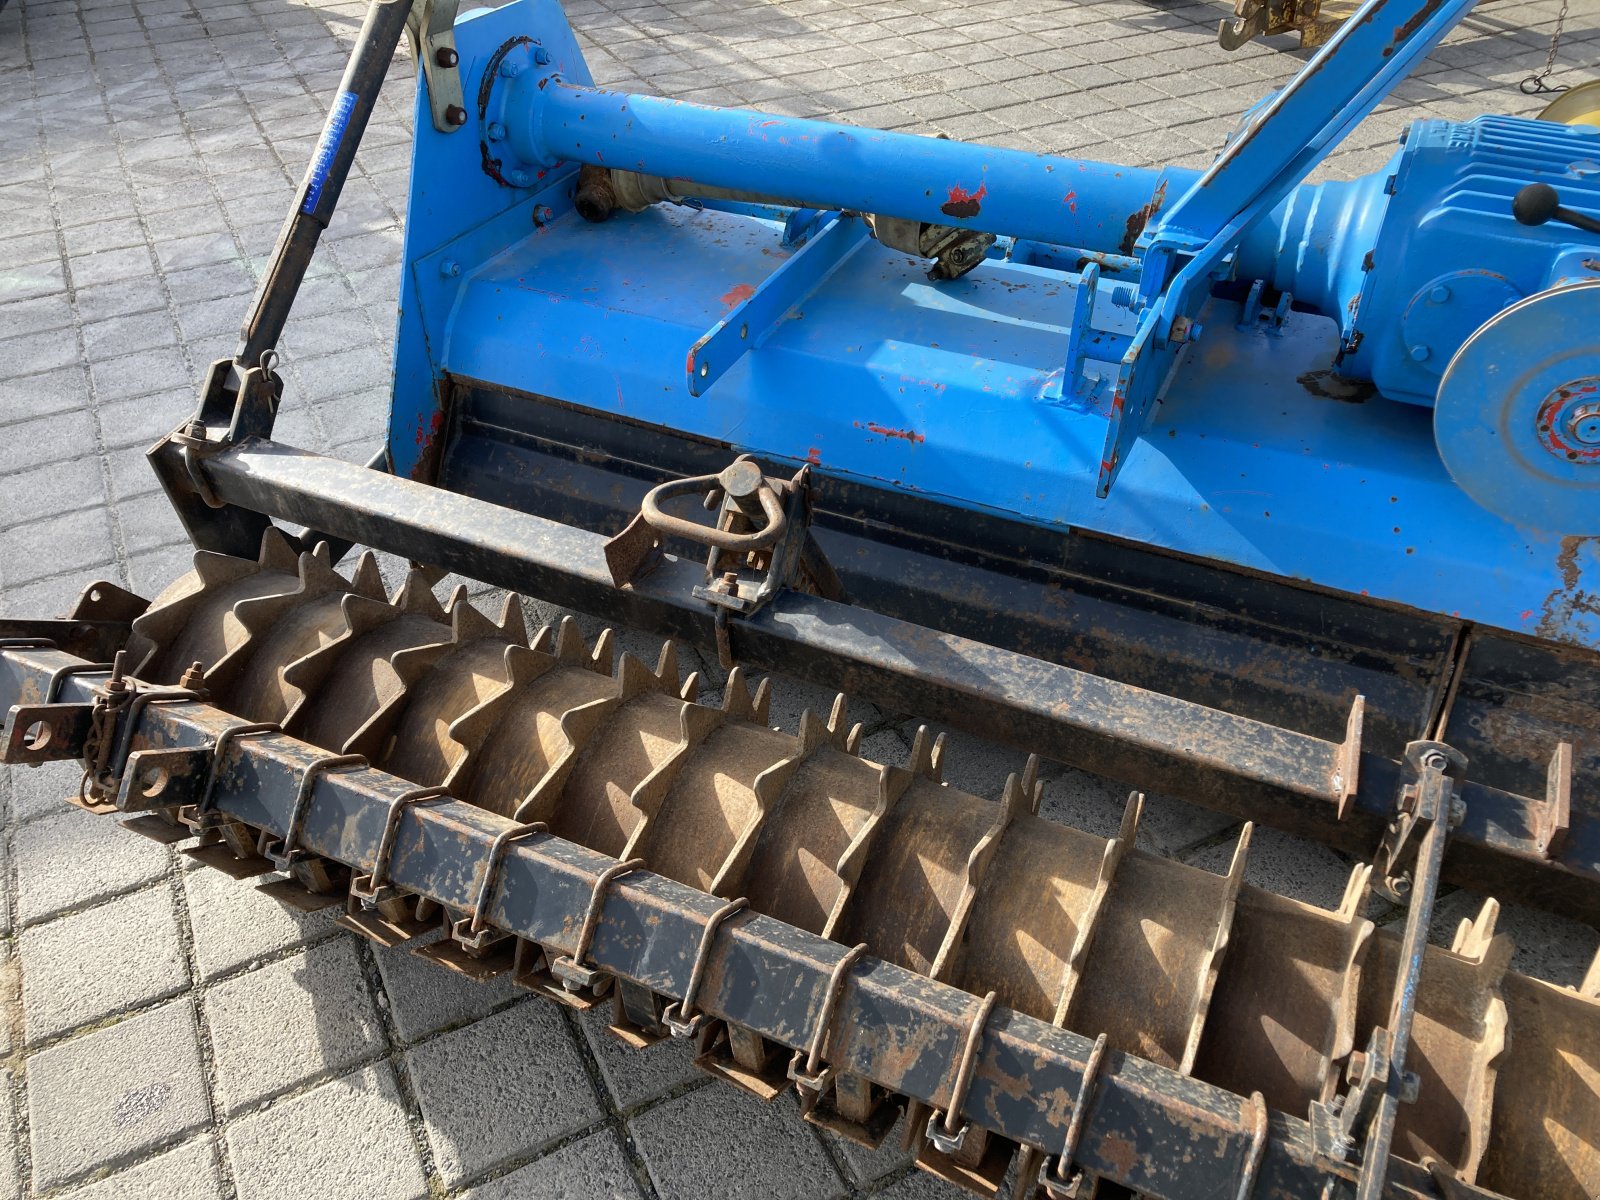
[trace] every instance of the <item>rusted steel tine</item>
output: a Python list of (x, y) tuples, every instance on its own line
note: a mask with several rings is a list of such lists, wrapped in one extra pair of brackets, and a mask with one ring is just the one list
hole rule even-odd
[(683, 998), (668, 1005), (662, 1014), (661, 1021), (671, 1030), (673, 1037), (690, 1038), (697, 1032), (704, 1019), (704, 1014), (693, 1011), (709, 954), (719, 928), (724, 921), (748, 907), (748, 899), (741, 897), (722, 906), (707, 919)]
[(490, 846), (469, 920), (464, 925), (474, 945), (483, 942), (484, 934), (489, 931), (487, 912), (499, 879), (501, 867), (508, 849), (513, 842), (549, 830), (544, 822), (513, 825), (498, 834)]
[(1254, 1193), (1256, 1179), (1266, 1148), (1269, 1127), (1268, 1108), (1262, 1093), (1258, 1091), (1252, 1093), (1247, 1102), (1251, 1113), (1251, 1138), (1248, 1152), (1235, 1200), (1250, 1200)]
[(1055, 1181), (1064, 1186), (1071, 1186), (1070, 1174), (1086, 1123), (1087, 1111), (1095, 1093), (1108, 1044), (1108, 1036), (1102, 1032), (1096, 1039), (1086, 1063), (1072, 1109), (1072, 1114), (1060, 1152), (1051, 1171)]
[(948, 1105), (942, 1116), (936, 1109), (930, 1113), (926, 1127), (926, 1135), (942, 1153), (953, 1154), (960, 1150), (964, 1142), (969, 1126), (966, 1122), (957, 1125), (956, 1120), (963, 1107), (976, 1063), (977, 1051), (982, 1041), (984, 1029), (997, 1003), (997, 993), (991, 990), (981, 1000), (970, 1025), (957, 1068)]
[(361, 755), (325, 755), (316, 759), (304, 768), (286, 829), (280, 840), (264, 836), (261, 843), (263, 856), (268, 858), (280, 869), (285, 869), (307, 853), (299, 849), (306, 816), (318, 777), (325, 772), (367, 766), (367, 760)]
[(832, 1022), (834, 1012), (846, 978), (850, 971), (868, 951), (868, 944), (863, 942), (849, 949), (834, 967), (828, 981), (826, 991), (807, 1047), (804, 1053), (804, 1067), (800, 1066), (802, 1054), (797, 1051), (789, 1066), (788, 1077), (799, 1085), (813, 1091), (821, 1091), (827, 1081), (827, 1073), (821, 1070), (821, 1057)]
[(616, 878), (642, 868), (646, 864), (643, 858), (633, 858), (610, 866), (597, 877), (572, 953), (551, 959), (549, 970), (569, 992), (592, 986), (600, 972), (586, 963), (593, 937), (597, 928), (607, 889)]

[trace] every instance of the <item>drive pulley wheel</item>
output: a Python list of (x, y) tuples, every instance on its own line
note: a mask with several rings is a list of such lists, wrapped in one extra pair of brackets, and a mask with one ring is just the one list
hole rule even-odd
[(1434, 426), (1437, 448), (1452, 479), (1481, 506), (1515, 524), (1557, 535), (1600, 535), (1600, 280), (1553, 288), (1522, 300), (1485, 322), (1456, 353), (1443, 376), (1435, 405)]

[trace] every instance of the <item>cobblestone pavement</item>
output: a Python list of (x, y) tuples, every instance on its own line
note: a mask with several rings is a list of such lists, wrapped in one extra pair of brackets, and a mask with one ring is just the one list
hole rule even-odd
[[(702, 1079), (674, 1043), (635, 1055), (598, 1026), (500, 986), (473, 986), (403, 953), (378, 952), (335, 930), (328, 915), (297, 916), (217, 873), (187, 869), (166, 849), (63, 805), (71, 771), (1, 772), (0, 905), (0, 1128), (0, 1197), (440, 1197), (934, 1197), (954, 1192), (908, 1170), (897, 1152), (861, 1153), (803, 1125), (787, 1098), (768, 1108)], [(0, 612), (53, 615), (93, 576), (154, 592), (187, 567), (182, 535), (141, 458), (141, 449), (188, 413), (204, 365), (226, 352), (310, 150), (362, 12), (360, 4), (255, 0), (13, 0), (0, 29)], [(1217, 8), (1187, 0), (575, 0), (569, 7), (599, 82), (722, 104), (744, 105), (1135, 163), (1204, 163), (1244, 109), (1296, 69), (1302, 55), (1258, 46), (1227, 56), (1213, 44)], [(288, 395), (278, 429), (286, 442), (364, 459), (383, 432), (414, 89), (409, 62), (398, 62), (285, 343)], [(1361, 129), (1327, 169), (1348, 174), (1377, 165), (1411, 116), (1535, 110), (1515, 85), (1544, 61), (1558, 0), (1485, 7)], [(1261, 833), (1251, 880), (1332, 906), (1348, 866), (1327, 850)], [(1229, 822), (1175, 803), (1154, 802), (1142, 841), (1212, 870), (1224, 865)], [(1521, 966), (1568, 983), (1594, 949), (1593, 931), (1510, 910)], [(1060, 769), (1049, 775), (1049, 810), (1095, 829), (1113, 824), (1117, 790)], [(1600, 0), (1574, 0), (1560, 63), (1573, 81), (1591, 74), (1600, 37)], [(959, 739), (949, 756), (952, 781), (995, 795), (1012, 756)], [(883, 718), (872, 735), (877, 758), (905, 755), (906, 727)], [(1441, 905), (1441, 931), (1472, 908), (1460, 893)], [(788, 717), (812, 694), (786, 690)]]

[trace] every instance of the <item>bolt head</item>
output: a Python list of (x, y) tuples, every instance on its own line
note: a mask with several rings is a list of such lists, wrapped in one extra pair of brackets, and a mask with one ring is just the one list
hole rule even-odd
[(535, 48), (534, 52), (534, 59), (537, 64), (542, 66), (550, 64), (551, 58), (551, 53), (545, 48), (540, 46)]
[(1431, 348), (1425, 344), (1417, 344), (1410, 347), (1409, 354), (1412, 360), (1418, 362), (1426, 361), (1431, 355)]
[(1430, 301), (1436, 304), (1442, 304), (1448, 301), (1451, 297), (1451, 291), (1449, 287), (1444, 285), (1437, 285), (1430, 290), (1429, 297)]
[(502, 61), (498, 69), (498, 73), (502, 78), (511, 79), (517, 77), (524, 70), (521, 62), (508, 58)]
[(529, 186), (532, 181), (532, 177), (526, 169), (517, 168), (510, 171), (506, 174), (507, 181), (514, 186), (520, 188)]
[(498, 122), (491, 122), (488, 127), (487, 132), (487, 136), (490, 141), (495, 142), (503, 140), (506, 136), (506, 130), (504, 125)]
[(460, 276), (460, 266), (458, 262), (452, 259), (445, 259), (440, 264), (440, 273), (443, 278), (453, 278)]
[(447, 123), (455, 127), (464, 126), (469, 116), (463, 107), (456, 105), (447, 106), (445, 115)]
[(435, 61), (438, 66), (445, 68), (453, 68), (459, 63), (459, 53), (451, 46), (440, 46), (435, 53)]

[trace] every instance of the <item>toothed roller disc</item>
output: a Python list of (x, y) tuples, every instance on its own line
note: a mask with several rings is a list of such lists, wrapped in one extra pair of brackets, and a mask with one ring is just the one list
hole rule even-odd
[(1594, 334), (1600, 327), (1600, 282), (1587, 282), (1543, 291), (1502, 311), (1479, 328), (1458, 351), (1443, 376), (1435, 408), (1434, 427), (1438, 450), (1453, 480), (1484, 508), (1514, 523), (1556, 535), (1600, 535), (1600, 345)]

